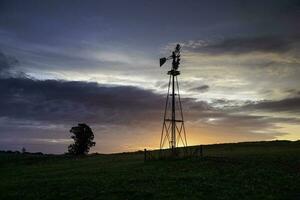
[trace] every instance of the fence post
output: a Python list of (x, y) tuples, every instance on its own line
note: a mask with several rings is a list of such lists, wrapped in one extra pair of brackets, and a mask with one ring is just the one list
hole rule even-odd
[(147, 159), (147, 151), (148, 150), (144, 149), (144, 161), (148, 160)]
[(200, 158), (204, 157), (203, 156), (203, 145), (200, 145)]

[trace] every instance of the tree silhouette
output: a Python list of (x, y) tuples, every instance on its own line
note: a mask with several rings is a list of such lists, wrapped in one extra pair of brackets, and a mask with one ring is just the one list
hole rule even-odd
[(21, 150), (22, 154), (25, 154), (26, 152), (25, 146), (24, 148), (23, 146)]
[(74, 140), (74, 144), (69, 145), (68, 150), (69, 153), (75, 155), (82, 155), (87, 154), (92, 146), (95, 146), (96, 143), (94, 141), (93, 143), (94, 135), (90, 127), (87, 125), (83, 123), (82, 124), (78, 124), (78, 126), (72, 127), (70, 131), (70, 132), (74, 134), (70, 137)]

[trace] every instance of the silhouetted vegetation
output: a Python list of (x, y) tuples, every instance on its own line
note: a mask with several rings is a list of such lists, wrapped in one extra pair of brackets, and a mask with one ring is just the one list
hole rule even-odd
[(69, 145), (68, 150), (69, 154), (76, 155), (83, 155), (87, 154), (92, 146), (95, 146), (96, 143), (94, 141), (93, 143), (94, 135), (91, 128), (87, 125), (83, 123), (84, 124), (78, 124), (78, 126), (74, 127), (71, 128), (70, 132), (74, 134), (70, 137), (74, 140), (74, 144)]
[(4, 150), (0, 150), (0, 154), (16, 154), (31, 155), (46, 155), (41, 152), (30, 152), (24, 151), (26, 152), (21, 151), (23, 152), (17, 151), (13, 151), (9, 150), (5, 151)]

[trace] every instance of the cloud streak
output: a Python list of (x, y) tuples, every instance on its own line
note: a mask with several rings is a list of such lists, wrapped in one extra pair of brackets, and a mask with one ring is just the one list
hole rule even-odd
[(277, 54), (285, 53), (289, 51), (294, 50), (294, 48), (299, 48), (300, 42), (300, 37), (296, 36), (280, 36), (269, 35), (265, 36), (245, 37), (226, 38), (224, 39), (219, 39), (208, 41), (204, 41), (202, 40), (198, 41), (194, 41), (184, 42), (183, 45), (189, 51), (207, 54), (216, 55), (226, 54), (237, 55), (257, 52), (268, 53), (279, 53)]
[(300, 113), (300, 98), (299, 96), (297, 97), (288, 98), (274, 101), (262, 101), (249, 104), (243, 107), (244, 109), (255, 110), (260, 110), (274, 112), (286, 112), (298, 114)]

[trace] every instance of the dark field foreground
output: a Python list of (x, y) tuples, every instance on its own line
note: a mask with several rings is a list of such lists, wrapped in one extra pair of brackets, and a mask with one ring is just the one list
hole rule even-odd
[(289, 199), (300, 200), (300, 142), (281, 142), (242, 143), (236, 144), (214, 145), (204, 146), (203, 151), (205, 157), (201, 159), (192, 159), (149, 161), (144, 164), (143, 153), (137, 153), (89, 156), (84, 158), (75, 158), (64, 156), (28, 155), (0, 154), (0, 199), (120, 199), (223, 199)]

